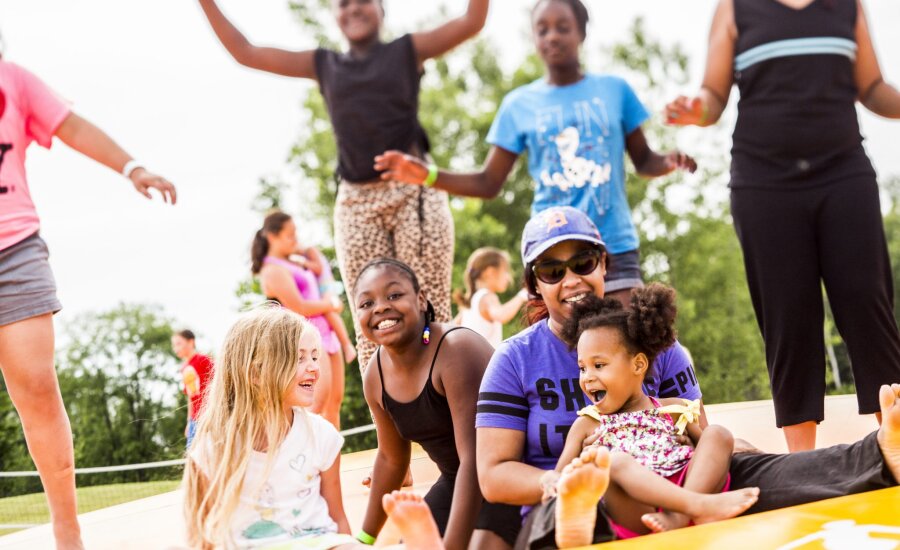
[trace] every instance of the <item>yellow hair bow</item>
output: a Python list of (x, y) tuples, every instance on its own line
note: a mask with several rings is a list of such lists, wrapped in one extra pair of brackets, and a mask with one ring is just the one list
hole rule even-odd
[(688, 424), (698, 422), (700, 417), (700, 399), (692, 400), (682, 399), (683, 404), (674, 404), (665, 406), (658, 409), (661, 413), (677, 414), (680, 415), (675, 424), (676, 429), (678, 434), (683, 434)]

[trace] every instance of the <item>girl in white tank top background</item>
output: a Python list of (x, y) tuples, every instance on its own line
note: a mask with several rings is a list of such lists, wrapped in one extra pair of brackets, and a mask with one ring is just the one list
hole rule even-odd
[(527, 294), (523, 289), (505, 304), (501, 303), (498, 294), (505, 292), (512, 282), (512, 276), (509, 255), (504, 251), (490, 247), (483, 247), (474, 251), (468, 259), (464, 276), (465, 291), (457, 290), (454, 294), (454, 299), (461, 309), (455, 324), (469, 328), (480, 334), (496, 348), (503, 341), (502, 325), (512, 320), (527, 301)]

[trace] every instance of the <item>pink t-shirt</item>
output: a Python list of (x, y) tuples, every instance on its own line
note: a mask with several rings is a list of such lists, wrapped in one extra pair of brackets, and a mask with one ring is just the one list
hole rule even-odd
[(53, 136), (60, 125), (70, 112), (69, 106), (38, 78), (23, 68), (0, 58), (0, 250), (4, 250), (38, 231), (39, 219), (29, 191), (25, 170), (26, 148), (34, 141), (48, 149), (51, 145)]

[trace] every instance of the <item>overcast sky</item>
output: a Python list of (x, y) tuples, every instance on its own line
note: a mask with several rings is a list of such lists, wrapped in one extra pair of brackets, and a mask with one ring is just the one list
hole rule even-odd
[[(6, 57), (32, 70), (74, 105), (75, 110), (100, 126), (150, 169), (164, 175), (178, 186), (179, 204), (173, 208), (138, 196), (125, 179), (57, 144), (48, 152), (37, 146), (29, 148), (28, 173), (64, 309), (57, 317), (58, 326), (82, 311), (107, 309), (122, 301), (160, 304), (178, 323), (193, 328), (201, 337), (201, 347), (214, 351), (238, 311), (233, 289), (248, 271), (250, 239), (261, 221), (249, 208), (260, 176), (285, 173), (285, 161), (301, 120), (300, 103), (312, 84), (244, 69), (233, 62), (214, 37), (194, 0), (0, 0), (0, 28), (6, 41)], [(644, 15), (648, 30), (667, 44), (680, 43), (691, 56), (693, 88), (698, 84), (714, 0), (633, 0), (629, 2), (592, 0), (589, 5), (592, 15), (588, 47), (608, 44), (623, 36), (634, 16)], [(315, 47), (310, 38), (302, 35), (283, 0), (223, 0), (222, 8), (253, 41), (292, 48)], [(484, 34), (495, 42), (507, 67), (519, 61), (532, 47), (525, 37), (529, 0), (494, 0)], [(876, 45), (887, 80), (900, 83), (900, 1), (868, 0), (867, 7)], [(868, 149), (880, 174), (900, 174), (900, 155), (896, 154), (900, 126), (863, 114), (861, 118)], [(436, 2), (421, 0), (385, 0), (388, 26), (396, 35), (413, 29), (435, 11)], [(462, 13), (465, 0), (446, 0), (449, 13)], [(327, 235), (315, 234), (312, 240), (328, 239)], [(657, 114), (662, 105), (647, 105)]]

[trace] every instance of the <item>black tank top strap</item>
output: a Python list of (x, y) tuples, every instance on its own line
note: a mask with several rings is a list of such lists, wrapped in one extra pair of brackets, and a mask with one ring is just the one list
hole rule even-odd
[(382, 392), (382, 407), (386, 407), (385, 403), (385, 399), (386, 393), (383, 374), (381, 359), (380, 355), (381, 347), (380, 345), (376, 350), (376, 359), (378, 372), (381, 384)]
[(453, 327), (442, 335), (437, 345), (431, 364), (429, 371), (428, 380), (428, 384), (431, 381), (434, 367), (443, 342), (446, 337), (451, 333), (458, 330), (463, 329), (467, 329), (467, 327)]

